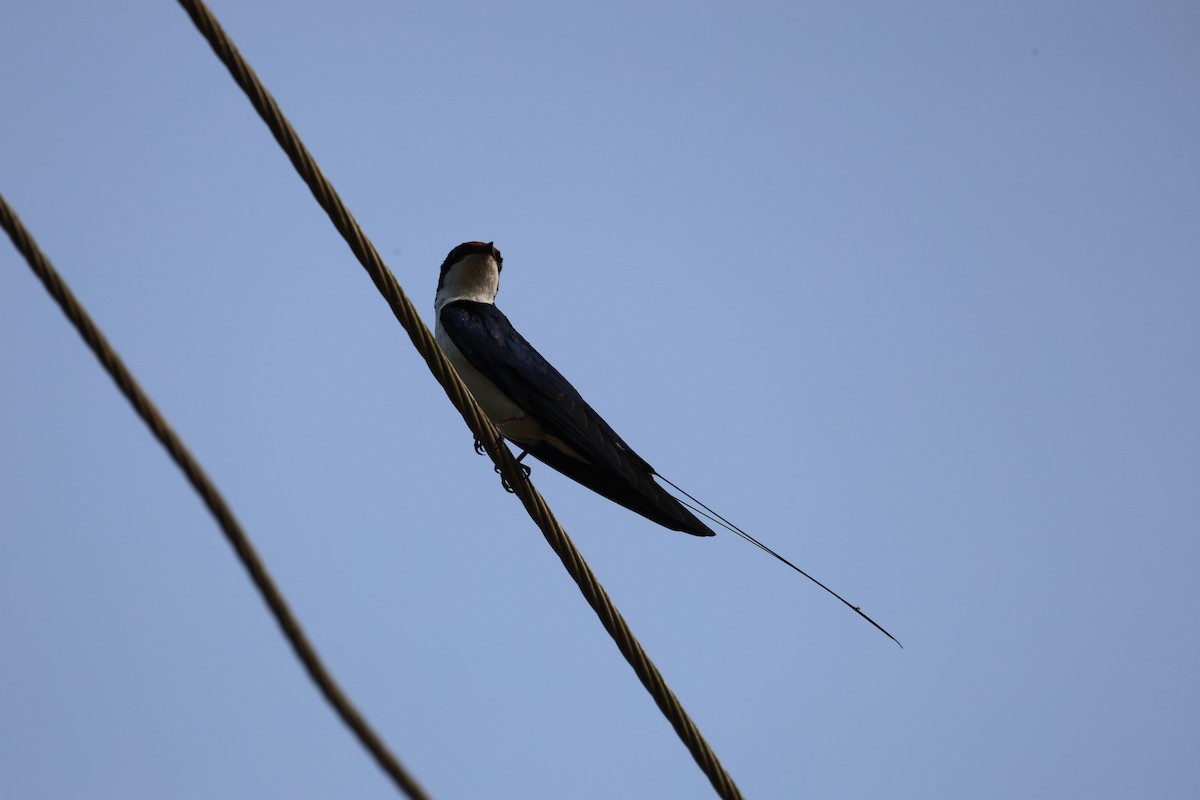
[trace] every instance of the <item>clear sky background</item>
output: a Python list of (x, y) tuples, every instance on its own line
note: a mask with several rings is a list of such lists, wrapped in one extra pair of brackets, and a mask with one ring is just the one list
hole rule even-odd
[[(730, 535), (703, 540), (664, 530), (535, 464), (532, 476), (747, 797), (1195, 798), (1200, 792), (1200, 580), (1200, 7), (1193, 3), (311, 3), (215, 1), (212, 5), (412, 297), (428, 315), (442, 258), (462, 240), (495, 240), (507, 259), (498, 304), (644, 458), (858, 604), (906, 644), (903, 651), (808, 582)], [(0, 188), (230, 500), (338, 679), (436, 798), (706, 798), (708, 785), (517, 502), (500, 482), (370, 283), (184, 12), (172, 2), (20, 2), (7, 3), (0, 29)], [(5, 240), (0, 247), (0, 790), (5, 798), (393, 798), (394, 790), (315, 692), (201, 504)]]

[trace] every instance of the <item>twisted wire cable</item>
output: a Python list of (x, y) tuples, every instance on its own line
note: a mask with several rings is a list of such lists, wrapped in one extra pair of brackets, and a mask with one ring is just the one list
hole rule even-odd
[(319, 657), (249, 539), (215, 485), (136, 380), (4, 198), (0, 194), (0, 226), (7, 232), (13, 243), (132, 406), (185, 475), (219, 525), (308, 674), (330, 704), (397, 787), (413, 800), (428, 800), (429, 796), (400, 763), (343, 692)]
[(442, 352), (417, 311), (297, 135), (274, 100), (201, 0), (178, 0), (247, 97), (385, 299), (443, 389), (533, 519), (649, 693), (721, 797), (730, 800), (742, 797), (737, 787), (644, 650), (540, 494), (518, 469), (515, 459)]

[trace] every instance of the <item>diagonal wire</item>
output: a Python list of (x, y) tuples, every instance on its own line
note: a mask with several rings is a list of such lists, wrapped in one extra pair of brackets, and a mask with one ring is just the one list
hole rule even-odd
[(284, 116), (279, 107), (201, 0), (178, 0), (246, 95), (381, 293), (443, 389), (517, 495), (649, 693), (721, 797), (730, 800), (742, 797), (737, 787), (644, 650), (540, 494), (519, 470), (514, 458), (442, 352), (416, 310)]
[(218, 523), (299, 659), (326, 699), (398, 788), (414, 800), (427, 800), (429, 796), (403, 767), (350, 701), (323, 664), (250, 541), (214, 484), (141, 387), (5, 200), (0, 194), (0, 225), (8, 234), (15, 246), (142, 419), (179, 467)]

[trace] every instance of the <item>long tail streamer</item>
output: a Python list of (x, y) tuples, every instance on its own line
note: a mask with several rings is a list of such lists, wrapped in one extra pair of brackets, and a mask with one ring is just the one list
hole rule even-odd
[(856, 606), (820, 581), (730, 521), (658, 472), (654, 474), (667, 484), (688, 498), (692, 503), (680, 500), (693, 511), (705, 517), (716, 524), (735, 534), (764, 551), (802, 575), (833, 596), (864, 619), (903, 649), (903, 645), (891, 634)]

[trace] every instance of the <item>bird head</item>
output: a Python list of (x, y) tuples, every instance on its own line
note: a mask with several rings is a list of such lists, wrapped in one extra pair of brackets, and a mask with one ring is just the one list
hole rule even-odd
[(448, 301), (464, 299), (488, 303), (493, 302), (499, 287), (499, 274), (502, 269), (503, 258), (499, 250), (490, 242), (464, 242), (451, 250), (441, 266), (436, 303), (438, 309)]

